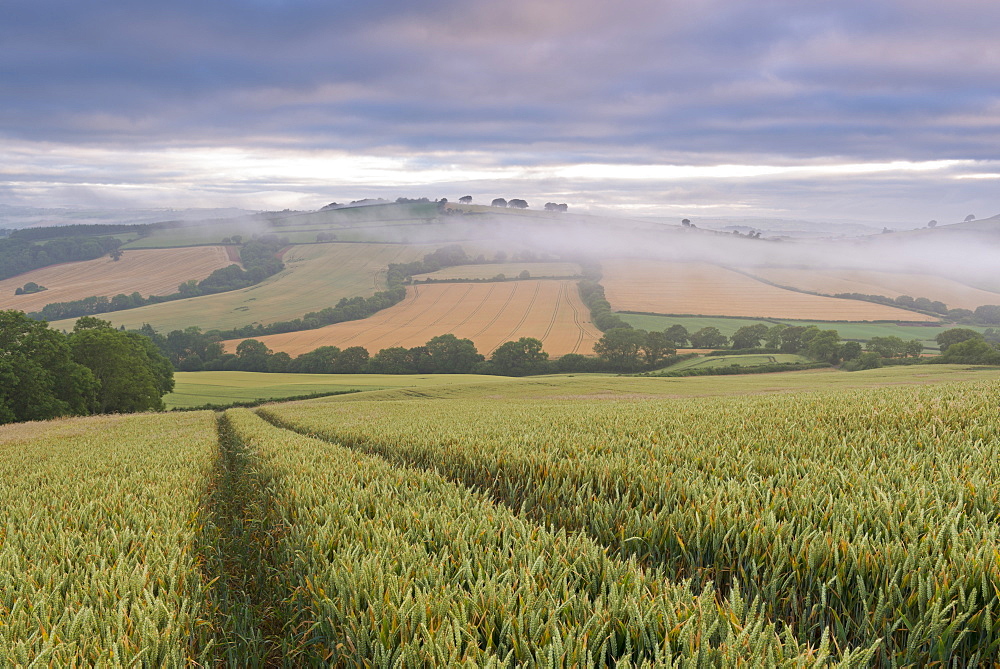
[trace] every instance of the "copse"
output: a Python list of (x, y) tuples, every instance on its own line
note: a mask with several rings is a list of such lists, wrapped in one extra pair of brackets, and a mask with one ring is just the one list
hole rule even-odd
[(60, 416), (131, 412), (163, 409), (162, 396), (173, 389), (173, 367), (150, 339), (136, 332), (125, 332), (114, 329), (109, 322), (90, 317), (80, 318), (70, 336), (51, 329), (46, 322), (30, 319), (21, 311), (0, 311), (0, 423), (50, 419)]

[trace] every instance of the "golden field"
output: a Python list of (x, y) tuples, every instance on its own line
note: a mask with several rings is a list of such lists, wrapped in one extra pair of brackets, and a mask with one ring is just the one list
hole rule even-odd
[(633, 259), (616, 259), (602, 262), (603, 280), (607, 297), (614, 310), (635, 312), (835, 321), (935, 321), (933, 317), (902, 309), (860, 301), (819, 296), (782, 289), (762, 282), (736, 271), (705, 263), (687, 263)]
[[(556, 356), (571, 353), (590, 354), (601, 333), (590, 321), (588, 311), (580, 299), (574, 280), (525, 280), (499, 283), (453, 283), (410, 286), (405, 301), (363, 320), (340, 323), (313, 330), (270, 335), (257, 338), (274, 351), (284, 351), (294, 356), (325, 346), (362, 346), (373, 354), (384, 348), (400, 346), (409, 348), (422, 345), (434, 336), (450, 333), (473, 341), (481, 353), (488, 354), (502, 343), (524, 337), (535, 337), (543, 342), (545, 351)], [(226, 342), (227, 350), (234, 350), (240, 340)]]
[[(42, 268), (0, 281), (0, 309), (16, 309), (28, 312), (38, 311), (48, 304), (78, 300), (93, 296), (113, 297), (117, 294), (139, 292), (142, 296), (171, 294), (177, 292), (179, 284), (189, 280), (202, 280), (216, 270), (233, 264), (224, 246), (203, 246), (187, 248), (135, 250), (126, 250), (118, 262), (107, 256), (87, 261), (67, 263)], [(34, 282), (48, 289), (42, 292), (26, 295), (14, 295), (15, 290), (28, 282)]]
[(974, 309), (985, 304), (1000, 304), (1000, 294), (972, 287), (951, 279), (923, 274), (841, 269), (795, 268), (753, 268), (745, 271), (755, 276), (776, 284), (802, 290), (827, 294), (854, 293), (884, 296), (894, 298), (904, 295), (912, 297), (925, 297), (933, 301), (943, 302), (950, 308)]

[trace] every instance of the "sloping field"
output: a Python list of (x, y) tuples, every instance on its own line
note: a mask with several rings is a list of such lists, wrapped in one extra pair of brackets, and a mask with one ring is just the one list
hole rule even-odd
[[(379, 244), (352, 244), (331, 243), (294, 246), (282, 256), (287, 269), (259, 284), (245, 289), (102, 315), (115, 324), (133, 328), (148, 323), (161, 332), (197, 325), (203, 329), (227, 329), (256, 322), (264, 324), (298, 318), (309, 312), (333, 306), (343, 297), (368, 296), (386, 288), (385, 275), (388, 264), (416, 260), (437, 247), (427, 247)], [(56, 321), (54, 327), (72, 327), (72, 321)]]
[(860, 301), (817, 296), (778, 288), (725, 268), (704, 263), (684, 263), (636, 259), (618, 259), (602, 262), (603, 283), (607, 298), (615, 310), (653, 313), (853, 321), (893, 320), (898, 321), (935, 321), (933, 317), (901, 309)]
[(500, 274), (507, 278), (517, 278), (522, 271), (528, 271), (531, 278), (577, 276), (581, 273), (580, 267), (575, 263), (559, 262), (517, 262), (515, 263), (499, 263), (464, 265), (445, 268), (432, 273), (417, 275), (413, 276), (415, 280), (435, 279), (440, 280), (482, 280), (491, 279)]
[[(62, 264), (39, 269), (0, 281), (0, 309), (18, 309), (27, 312), (37, 311), (50, 303), (71, 301), (93, 296), (108, 296), (138, 292), (144, 296), (176, 293), (180, 283), (191, 279), (202, 280), (215, 270), (233, 264), (224, 246), (203, 246), (183, 249), (126, 250), (117, 262), (106, 256), (92, 260)], [(30, 281), (45, 286), (48, 290), (28, 295), (14, 295), (15, 290)]]
[[(555, 356), (571, 353), (592, 354), (593, 345), (602, 335), (590, 321), (588, 310), (581, 302), (575, 283), (569, 280), (525, 281), (473, 284), (456, 283), (411, 286), (403, 302), (363, 320), (340, 323), (313, 330), (271, 335), (258, 338), (274, 351), (285, 351), (294, 356), (328, 345), (341, 347), (364, 346), (372, 355), (384, 348), (400, 346), (409, 348), (422, 345), (434, 336), (450, 333), (473, 341), (480, 352), (487, 355), (504, 342), (525, 337), (535, 337), (543, 342), (545, 351)], [(227, 350), (234, 350), (239, 340), (226, 342)]]
[(925, 297), (933, 301), (943, 302), (950, 308), (974, 309), (985, 304), (1000, 304), (1000, 294), (968, 286), (951, 279), (941, 277), (909, 273), (899, 273), (837, 269), (755, 268), (747, 270), (750, 274), (779, 285), (825, 294), (856, 293), (887, 296), (893, 298), (903, 295), (914, 297)]

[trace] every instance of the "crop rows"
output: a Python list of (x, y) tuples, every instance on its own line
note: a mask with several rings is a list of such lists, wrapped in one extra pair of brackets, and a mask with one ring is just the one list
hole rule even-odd
[(1000, 530), (1000, 488), (1000, 425), (996, 382), (771, 397), (651, 401), (504, 401), (423, 400), (305, 404), (268, 407), (259, 413), (283, 426), (382, 455), (395, 463), (421, 467), (488, 494), (542, 526), (586, 533), (617, 556), (661, 569), (672, 580), (691, 579), (694, 590), (715, 588), (721, 602), (736, 589), (802, 643), (815, 644), (829, 631), (835, 649), (878, 647), (874, 662), (883, 666), (984, 663), (1000, 654)]
[(215, 424), (211, 413), (203, 412), (178, 416), (156, 415), (104, 417), (7, 426), (0, 431), (0, 505), (4, 510), (0, 539), (0, 664), (7, 666), (178, 666), (212, 651), (210, 641), (202, 635), (204, 590), (196, 550), (200, 505), (215, 459)]
[[(733, 589), (726, 604), (718, 602), (710, 586), (695, 597), (686, 583), (672, 584), (660, 569), (640, 567), (635, 560), (610, 559), (600, 545), (579, 534), (547, 530), (434, 473), (393, 466), (382, 459), (277, 428), (244, 409), (226, 412), (228, 429), (272, 474), (286, 533), (277, 549), (276, 562), (289, 562), (287, 591), (297, 593), (286, 628), (307, 631), (297, 662), (353, 666), (588, 666), (616, 663), (620, 666), (825, 666), (830, 662), (827, 643), (812, 651), (783, 636)], [(845, 665), (864, 666), (866, 653), (842, 657)]]

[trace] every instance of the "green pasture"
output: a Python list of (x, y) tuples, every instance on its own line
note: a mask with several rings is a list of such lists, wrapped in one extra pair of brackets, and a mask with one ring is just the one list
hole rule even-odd
[[(896, 336), (906, 340), (919, 339), (927, 349), (937, 350), (937, 345), (934, 339), (938, 334), (954, 326), (929, 325), (925, 326), (911, 325), (900, 325), (889, 323), (818, 321), (801, 321), (782, 319), (764, 319), (654, 315), (619, 313), (620, 317), (634, 327), (652, 331), (657, 330), (662, 331), (675, 324), (683, 325), (690, 333), (705, 327), (717, 327), (725, 336), (731, 336), (741, 327), (762, 323), (769, 326), (780, 323), (789, 325), (806, 326), (814, 325), (822, 329), (836, 329), (842, 339), (864, 341), (879, 336)], [(956, 327), (968, 327), (982, 332), (982, 327), (964, 326)]]
[(417, 396), (426, 388), (442, 389), (481, 384), (503, 385), (515, 381), (509, 377), (474, 375), (433, 375), (329, 374), (306, 374), (207, 371), (203, 372), (175, 372), (175, 390), (163, 398), (167, 408), (187, 408), (210, 404), (227, 404), (265, 399), (279, 399), (317, 393), (328, 393), (363, 390), (367, 391), (398, 388), (406, 388)]
[(709, 356), (686, 359), (672, 366), (663, 371), (679, 371), (689, 369), (708, 369), (733, 366), (748, 367), (754, 367), (771, 364), (794, 363), (810, 363), (814, 361), (798, 354), (749, 354), (745, 355)]
[(164, 397), (168, 408), (230, 403), (263, 399), (279, 399), (315, 393), (361, 390), (366, 392), (316, 399), (309, 402), (352, 401), (370, 399), (402, 400), (419, 398), (469, 400), (545, 399), (571, 402), (582, 399), (646, 399), (660, 397), (693, 397), (807, 392), (830, 389), (866, 388), (899, 385), (922, 385), (974, 380), (1000, 380), (1000, 370), (962, 365), (917, 365), (848, 372), (831, 369), (818, 369), (784, 373), (694, 377), (639, 377), (604, 374), (566, 374), (521, 378), (475, 375), (373, 375), (274, 374), (246, 372), (177, 372), (175, 392)]

